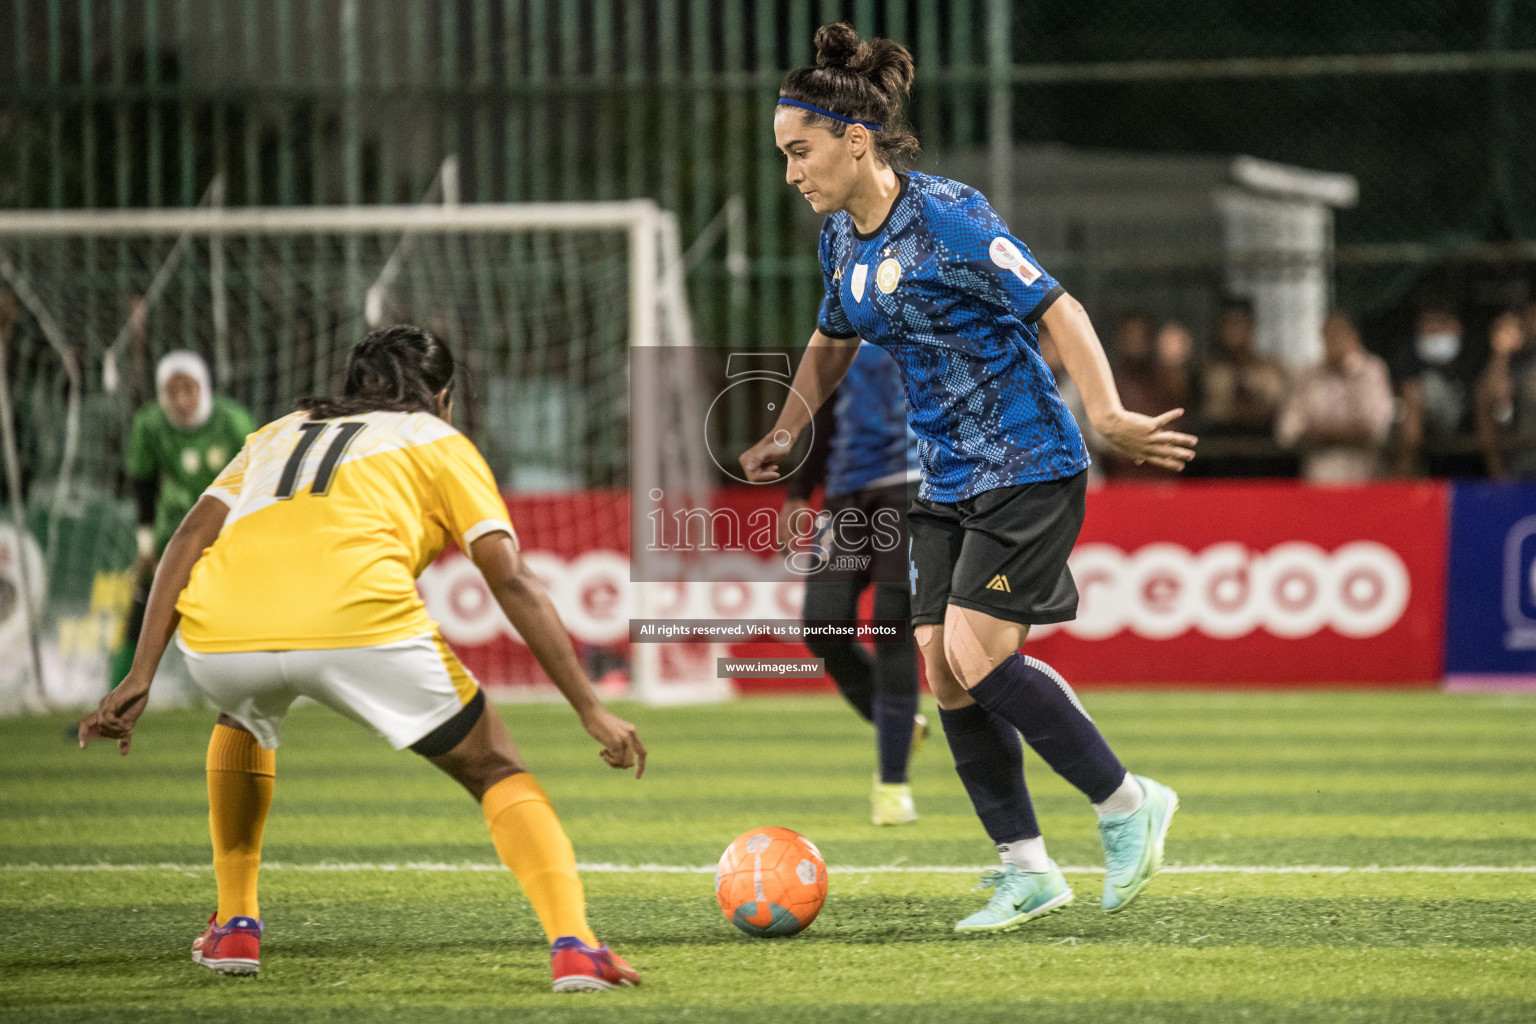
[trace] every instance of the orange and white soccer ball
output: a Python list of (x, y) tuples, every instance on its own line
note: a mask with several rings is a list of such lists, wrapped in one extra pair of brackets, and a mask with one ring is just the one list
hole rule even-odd
[(715, 879), (717, 899), (727, 919), (742, 931), (757, 938), (795, 935), (813, 922), (825, 901), (827, 889), (827, 868), (815, 844), (794, 831), (779, 827), (762, 827), (743, 833), (726, 848), (718, 863)]

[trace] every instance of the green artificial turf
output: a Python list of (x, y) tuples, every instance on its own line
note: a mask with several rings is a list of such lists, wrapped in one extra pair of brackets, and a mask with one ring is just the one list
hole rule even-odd
[[(1091, 810), (1031, 754), (1025, 766), (1049, 846), (1079, 894), (1075, 905), (1009, 935), (956, 937), (951, 925), (985, 900), (955, 868), (985, 867), (995, 859), (937, 736), (913, 764), (920, 823), (880, 830), (867, 822), (873, 744), (869, 729), (833, 699), (760, 699), (686, 710), (627, 707), (653, 754), (643, 781), (609, 770), (564, 707), (511, 705), (499, 709), (561, 814), (583, 864), (593, 926), (645, 975), (641, 989), (589, 997), (550, 994), (547, 950), (529, 906), (495, 860), (477, 806), (429, 765), (316, 706), (296, 708), (284, 733), (261, 892), (267, 930), (259, 979), (219, 978), (189, 962), (188, 947), (214, 904), (202, 766), (211, 713), (170, 711), (146, 716), (127, 759), (105, 744), (83, 753), (62, 741), (63, 717), (0, 720), (0, 1020), (461, 1021), (483, 1020), (778, 1021), (1527, 1021), (1536, 1019), (1536, 872), (1420, 870), (1433, 867), (1536, 868), (1536, 699), (1433, 694), (1243, 693), (1088, 693), (1085, 701), (1129, 767), (1176, 787), (1183, 804), (1168, 841), (1168, 871), (1127, 912), (1109, 917), (1096, 904), (1101, 860)], [(763, 823), (791, 827), (815, 839), (832, 869), (827, 906), (808, 932), (789, 940), (753, 940), (732, 929), (714, 904), (709, 868), (731, 837)]]

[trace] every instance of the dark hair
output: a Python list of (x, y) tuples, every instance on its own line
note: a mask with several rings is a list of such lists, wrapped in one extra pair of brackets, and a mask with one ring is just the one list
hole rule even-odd
[[(816, 66), (794, 70), (785, 78), (779, 96), (808, 103), (849, 118), (880, 124), (883, 130), (870, 132), (877, 157), (890, 166), (904, 167), (915, 161), (920, 154), (919, 141), (904, 121), (901, 98), (911, 90), (915, 67), (911, 53), (899, 43), (879, 38), (861, 42), (855, 30), (845, 22), (821, 26), (815, 34)], [(849, 125), (809, 111), (802, 111), (806, 123), (825, 128), (838, 138), (844, 135)]]
[(1416, 320), (1432, 316), (1460, 320), (1455, 304), (1446, 298), (1438, 297), (1433, 297), (1421, 303), (1417, 311)]
[(1240, 296), (1226, 296), (1221, 301), (1218, 314), (1223, 317), (1235, 313), (1241, 314), (1252, 320), (1255, 315), (1254, 303), (1251, 298)]
[(297, 408), (309, 411), (311, 419), (326, 419), (375, 411), (420, 411), (435, 414), (439, 412), (437, 396), (455, 384), (456, 363), (446, 344), (429, 330), (411, 325), (396, 325), (370, 333), (356, 345), (350, 355), (340, 394), (334, 397), (311, 397), (300, 400)]

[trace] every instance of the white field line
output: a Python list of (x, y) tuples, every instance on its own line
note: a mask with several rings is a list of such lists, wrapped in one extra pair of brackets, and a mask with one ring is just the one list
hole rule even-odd
[[(1418, 865), (1409, 866), (1267, 865), (1168, 865), (1161, 873), (1194, 875), (1217, 874), (1265, 875), (1356, 874), (1536, 874), (1536, 865), (1518, 866), (1465, 865), (1461, 866)], [(501, 864), (428, 862), (291, 864), (274, 862), (261, 865), (267, 871), (320, 873), (413, 872), (498, 872), (506, 870)], [(0, 872), (110, 873), (159, 872), (192, 874), (212, 871), (210, 864), (29, 864), (0, 864)], [(893, 864), (876, 866), (829, 866), (829, 874), (977, 874), (994, 868), (950, 865), (928, 866)], [(578, 863), (581, 872), (624, 874), (713, 874), (715, 867), (648, 864)], [(1097, 866), (1064, 866), (1060, 869), (1067, 874), (1103, 874), (1104, 868)]]

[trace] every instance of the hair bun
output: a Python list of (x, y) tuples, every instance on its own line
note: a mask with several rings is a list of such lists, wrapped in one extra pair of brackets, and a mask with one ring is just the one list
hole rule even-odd
[(853, 60), (860, 47), (859, 36), (852, 26), (846, 23), (840, 22), (822, 26), (817, 30), (814, 41), (817, 53), (817, 66), (823, 68), (844, 68)]
[(858, 53), (849, 68), (870, 80), (886, 96), (893, 99), (899, 95), (909, 93), (914, 78), (915, 68), (912, 56), (904, 46), (887, 39), (875, 39), (860, 46)]

